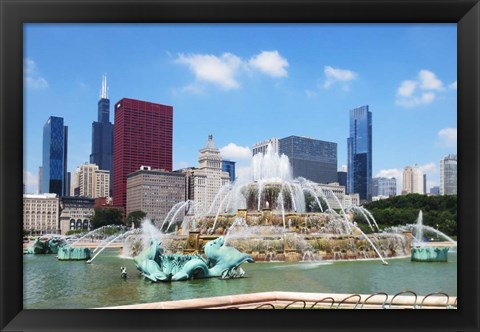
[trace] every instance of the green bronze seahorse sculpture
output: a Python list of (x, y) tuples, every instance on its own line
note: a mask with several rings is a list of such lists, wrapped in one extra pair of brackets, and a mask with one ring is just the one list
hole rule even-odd
[(159, 241), (155, 239), (151, 240), (150, 247), (145, 248), (138, 256), (134, 257), (134, 261), (138, 270), (147, 278), (153, 281), (173, 281), (188, 280), (194, 278), (206, 278), (213, 277), (232, 278), (244, 276), (244, 272), (239, 266), (245, 262), (254, 262), (251, 256), (240, 252), (236, 248), (224, 246), (224, 238), (220, 237), (212, 241), (207, 242), (205, 246), (205, 254), (207, 259), (197, 254), (190, 255), (180, 254), (164, 254)]

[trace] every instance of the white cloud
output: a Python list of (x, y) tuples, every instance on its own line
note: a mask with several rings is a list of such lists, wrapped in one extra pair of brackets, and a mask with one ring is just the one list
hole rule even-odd
[(428, 175), (429, 174), (435, 174), (436, 172), (436, 164), (432, 162), (424, 165), (421, 165), (419, 166), (423, 173)]
[(240, 85), (235, 78), (235, 76), (242, 62), (240, 58), (230, 53), (224, 53), (219, 57), (212, 55), (193, 54), (187, 55), (180, 54), (178, 58), (175, 61), (180, 64), (186, 64), (194, 73), (197, 80), (215, 84), (225, 89), (237, 89)]
[(427, 105), (433, 102), (436, 98), (436, 93), (444, 90), (443, 84), (436, 76), (436, 74), (428, 70), (420, 70), (416, 80), (405, 80), (402, 82), (397, 90), (396, 97), (396, 104), (406, 108), (410, 108)]
[(38, 191), (38, 175), (34, 175), (33, 173), (29, 171), (23, 170), (23, 183), (25, 186), (26, 193), (37, 193)]
[(30, 75), (33, 73), (37, 70), (36, 65), (36, 64), (32, 59), (26, 58), (24, 60), (24, 75)]
[(457, 80), (454, 81), (454, 82), (449, 85), (449, 88), (452, 89), (457, 90)]
[(401, 85), (398, 90), (397, 94), (400, 96), (405, 97), (411, 97), (413, 94), (417, 86), (417, 82), (409, 80), (408, 80), (401, 82)]
[(279, 54), (278, 51), (264, 51), (259, 54), (251, 58), (248, 63), (252, 68), (256, 69), (265, 74), (274, 77), (284, 77), (288, 76), (286, 68), (289, 66), (288, 61)]
[(248, 160), (252, 158), (252, 154), (250, 149), (248, 148), (250, 147), (245, 147), (239, 146), (233, 143), (229, 143), (229, 144), (221, 148), (220, 147), (220, 151), (222, 158), (229, 159), (233, 161), (242, 160)]
[(375, 177), (383, 177), (388, 178), (395, 177), (398, 181), (398, 179), (403, 177), (403, 169), (387, 169), (379, 171)]
[(441, 145), (448, 147), (456, 147), (457, 145), (457, 128), (443, 128), (445, 129), (441, 129), (438, 133), (438, 136), (440, 140)]
[(48, 88), (48, 84), (47, 80), (39, 75), (37, 66), (34, 60), (25, 57), (24, 62), (24, 82), (27, 88), (38, 89)]
[(324, 84), (324, 88), (328, 88), (333, 84), (337, 82), (341, 82), (346, 83), (356, 79), (358, 76), (358, 74), (350, 70), (337, 68), (334, 68), (330, 66), (326, 66), (324, 67), (324, 71), (326, 78), (326, 80)]
[(443, 88), (443, 84), (436, 76), (433, 72), (426, 70), (421, 70), (418, 76), (420, 84), (420, 88), (426, 90), (442, 90)]
[(280, 55), (278, 51), (264, 51), (252, 57), (249, 61), (244, 60), (240, 57), (231, 53), (224, 53), (220, 56), (205, 54), (179, 54), (174, 63), (185, 65), (195, 74), (195, 82), (179, 90), (174, 90), (174, 93), (181, 92), (190, 92), (198, 94), (204, 93), (204, 88), (203, 83), (208, 83), (213, 84), (227, 90), (231, 90), (240, 88), (240, 83), (238, 77), (241, 73), (250, 70), (258, 71), (266, 75), (277, 78), (289, 76), (286, 70), (288, 66), (288, 61)]

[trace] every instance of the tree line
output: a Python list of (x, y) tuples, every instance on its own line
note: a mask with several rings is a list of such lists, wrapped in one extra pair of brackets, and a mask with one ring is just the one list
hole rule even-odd
[(94, 215), (92, 219), (93, 230), (107, 225), (123, 225), (131, 227), (133, 222), (135, 228), (140, 227), (142, 220), (146, 217), (146, 213), (142, 211), (134, 211), (129, 213), (125, 220), (124, 216), (120, 209), (110, 208), (104, 209), (96, 209)]
[[(394, 197), (365, 204), (363, 207), (370, 211), (381, 229), (393, 226), (397, 226), (416, 223), (420, 210), (422, 210), (423, 220), (423, 225), (432, 227), (450, 236), (457, 236), (457, 195), (431, 196), (416, 194), (409, 194)], [(361, 221), (365, 218), (360, 214), (355, 214), (354, 219), (364, 232), (369, 230), (365, 227), (365, 223)]]

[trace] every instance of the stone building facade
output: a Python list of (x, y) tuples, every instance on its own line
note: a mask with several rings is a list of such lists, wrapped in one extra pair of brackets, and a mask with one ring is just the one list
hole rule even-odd
[(96, 199), (84, 197), (62, 197), (60, 201), (60, 226), (61, 234), (65, 235), (68, 230), (81, 230), (88, 231), (92, 229), (91, 221), (95, 213), (94, 208)]
[(90, 197), (90, 198), (107, 197), (109, 196), (110, 188), (110, 171), (106, 170), (101, 170), (98, 165), (94, 164), (87, 164), (87, 163), (78, 167), (74, 173), (72, 184), (72, 192), (73, 196)]
[(205, 147), (199, 150), (199, 167), (181, 170), (185, 173), (186, 191), (187, 195), (186, 199), (193, 200), (196, 212), (200, 212), (211, 213), (217, 209), (220, 203), (218, 199), (215, 201), (220, 190), (224, 186), (230, 183), (230, 178), (229, 173), (222, 170), (222, 159), (220, 155), (220, 150), (215, 146), (212, 135), (209, 135), (207, 143)]
[(126, 211), (127, 215), (132, 212), (137, 211), (142, 211), (146, 213), (146, 217), (152, 221), (157, 223), (163, 221), (164, 219), (175, 204), (185, 201), (185, 174), (178, 172), (171, 172), (163, 170), (152, 169), (148, 166), (141, 166), (139, 170), (132, 173), (127, 176), (127, 200)]
[(47, 194), (23, 194), (23, 229), (32, 235), (51, 234), (60, 234), (59, 212), (60, 210), (59, 199), (57, 194), (45, 193)]

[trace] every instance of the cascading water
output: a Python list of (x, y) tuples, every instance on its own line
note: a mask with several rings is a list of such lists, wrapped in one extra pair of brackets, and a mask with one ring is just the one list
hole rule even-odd
[(72, 246), (79, 242), (85, 238), (87, 238), (108, 229), (112, 229), (115, 228), (119, 230), (120, 230), (121, 226), (115, 225), (107, 225), (103, 226), (88, 232), (80, 237), (81, 238), (76, 239), (71, 243), (68, 244), (71, 246)]
[[(345, 209), (341, 201), (331, 189), (303, 178), (292, 178), (292, 170), (288, 159), (285, 155), (279, 156), (268, 147), (266, 154), (258, 154), (253, 157), (249, 175), (239, 178), (223, 187), (218, 192), (209, 208), (193, 206), (193, 201), (179, 202), (168, 213), (160, 227), (161, 233), (154, 235), (165, 243), (161, 247), (167, 250), (167, 242), (172, 241), (171, 250), (178, 250), (180, 241), (192, 243), (200, 243), (199, 236), (207, 236), (225, 234), (225, 244), (262, 255), (266, 260), (291, 259), (298, 254), (298, 260), (321, 259), (320, 251), (332, 259), (346, 259), (350, 257), (367, 258), (377, 257), (386, 265), (385, 256), (391, 257), (392, 252), (403, 255), (407, 247), (405, 235), (394, 232), (392, 236), (386, 233), (367, 235), (352, 221), (351, 215), (355, 212), (361, 213), (373, 232), (379, 227), (370, 212), (362, 207), (350, 207)], [(153, 225), (144, 222), (142, 226), (144, 233), (151, 233)], [(174, 227), (181, 226), (182, 234), (165, 234)], [(145, 247), (152, 235), (144, 234), (141, 238)], [(327, 249), (329, 241), (334, 241), (335, 250)], [(186, 241), (191, 237), (198, 236), (195, 241)], [(354, 248), (357, 242), (362, 249)], [(290, 239), (296, 244), (291, 246)], [(341, 250), (335, 248), (344, 245)]]
[(416, 233), (416, 237), (418, 241), (420, 241), (421, 242), (417, 244), (419, 245), (422, 245), (424, 241), (423, 240), (423, 214), (421, 209), (419, 212), (419, 214), (417, 220)]
[(115, 237), (100, 248), (100, 250), (94, 254), (94, 255), (90, 260), (86, 261), (86, 263), (90, 263), (106, 248), (111, 244), (116, 241), (126, 237), (133, 234), (137, 233), (137, 234), (142, 232), (143, 231), (140, 227), (139, 229), (133, 229), (124, 233), (121, 234)]

